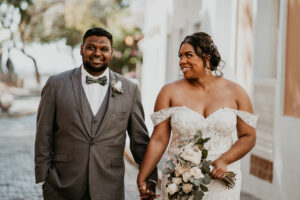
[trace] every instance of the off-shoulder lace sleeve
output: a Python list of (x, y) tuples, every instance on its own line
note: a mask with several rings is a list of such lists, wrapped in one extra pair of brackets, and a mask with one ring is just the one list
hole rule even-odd
[(239, 118), (243, 120), (246, 123), (254, 128), (256, 128), (257, 118), (258, 120), (258, 115), (255, 115), (245, 111), (235, 110), (235, 112)]
[(168, 107), (170, 108), (166, 108), (153, 113), (152, 115), (151, 113), (151, 118), (154, 126), (155, 126), (167, 119), (171, 116), (175, 108), (173, 107)]

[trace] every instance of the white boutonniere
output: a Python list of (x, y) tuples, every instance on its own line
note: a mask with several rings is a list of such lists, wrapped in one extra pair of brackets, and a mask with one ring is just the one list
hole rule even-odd
[(116, 93), (123, 94), (124, 92), (123, 88), (122, 87), (122, 83), (119, 79), (117, 82), (113, 81), (111, 82), (112, 92), (112, 96), (114, 97)]

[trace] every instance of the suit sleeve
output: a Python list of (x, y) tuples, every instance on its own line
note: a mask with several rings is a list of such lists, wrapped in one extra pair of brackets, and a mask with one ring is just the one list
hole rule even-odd
[[(144, 112), (143, 107), (141, 101), (141, 95), (137, 85), (134, 86), (136, 86), (134, 94), (133, 102), (130, 115), (128, 127), (128, 132), (130, 139), (130, 149), (135, 160), (135, 162), (141, 165), (143, 158), (147, 148), (147, 145), (149, 141), (149, 137), (148, 133), (147, 128), (144, 121)], [(157, 170), (155, 167), (155, 170), (149, 175), (148, 179), (152, 180), (157, 181)]]
[(35, 155), (34, 159), (35, 163), (35, 175), (37, 183), (45, 181), (48, 175), (49, 170), (51, 165), (53, 148), (53, 138), (55, 123), (55, 104), (54, 100), (53, 81), (51, 76), (46, 83), (42, 91), (41, 98), (38, 110), (36, 127), (35, 150)]

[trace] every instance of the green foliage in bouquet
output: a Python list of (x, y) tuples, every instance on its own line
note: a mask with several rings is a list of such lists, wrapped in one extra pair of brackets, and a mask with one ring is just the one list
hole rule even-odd
[[(198, 130), (192, 139), (188, 139), (182, 138), (183, 144), (178, 146), (180, 153), (178, 154), (170, 154), (171, 159), (167, 161), (167, 167), (163, 169), (163, 173), (168, 176), (166, 185), (167, 189), (169, 200), (199, 200), (203, 199), (204, 195), (208, 190), (208, 186), (211, 181), (211, 161), (207, 160), (208, 150), (204, 147), (205, 143), (211, 139), (209, 138), (203, 138), (201, 130)], [(226, 177), (221, 180), (228, 188), (233, 188), (235, 181), (235, 174), (232, 172), (227, 172)]]

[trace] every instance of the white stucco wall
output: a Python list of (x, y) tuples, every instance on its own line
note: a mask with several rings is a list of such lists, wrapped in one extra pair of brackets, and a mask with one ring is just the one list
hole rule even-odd
[[(300, 136), (300, 118), (290, 117), (283, 115), (284, 105), (284, 94), (285, 72), (285, 50), (286, 46), (287, 6), (288, 0), (281, 0), (280, 3), (279, 33), (278, 38), (277, 64), (276, 101), (275, 119), (274, 158), (274, 175), (275, 175), (273, 192), (274, 191), (276, 195), (276, 199), (300, 200), (299, 180), (300, 178), (299, 172), (300, 166), (300, 150), (299, 146)], [(299, 46), (299, 40), (294, 43)]]
[(153, 111), (156, 97), (160, 89), (165, 82), (166, 73), (166, 69), (165, 65), (166, 61), (166, 49), (167, 27), (167, 14), (169, 1), (151, 0), (145, 0), (145, 19), (143, 32), (144, 34), (144, 38), (142, 46), (143, 56), (143, 61), (141, 83), (141, 87), (142, 99), (145, 111), (145, 121), (150, 133), (151, 133), (153, 128), (151, 120), (150, 115)]
[[(274, 99), (265, 104), (274, 104), (273, 129), (273, 148), (272, 157), (274, 169), (273, 170), (273, 183), (269, 183), (244, 172), (242, 189), (264, 200), (300, 200), (299, 180), (300, 176), (297, 171), (300, 167), (299, 151), (299, 146), (300, 136), (299, 132), (300, 128), (300, 118), (283, 116), (284, 102), (285, 63), (285, 49), (287, 16), (287, 4), (288, 0), (268, 0), (262, 1), (256, 0), (256, 18), (254, 22), (255, 26), (254, 55), (254, 82), (264, 81), (274, 82), (275, 90)], [(242, 169), (245, 172), (249, 171), (248, 165), (244, 165)], [(243, 161), (249, 163), (250, 159), (248, 155)]]

